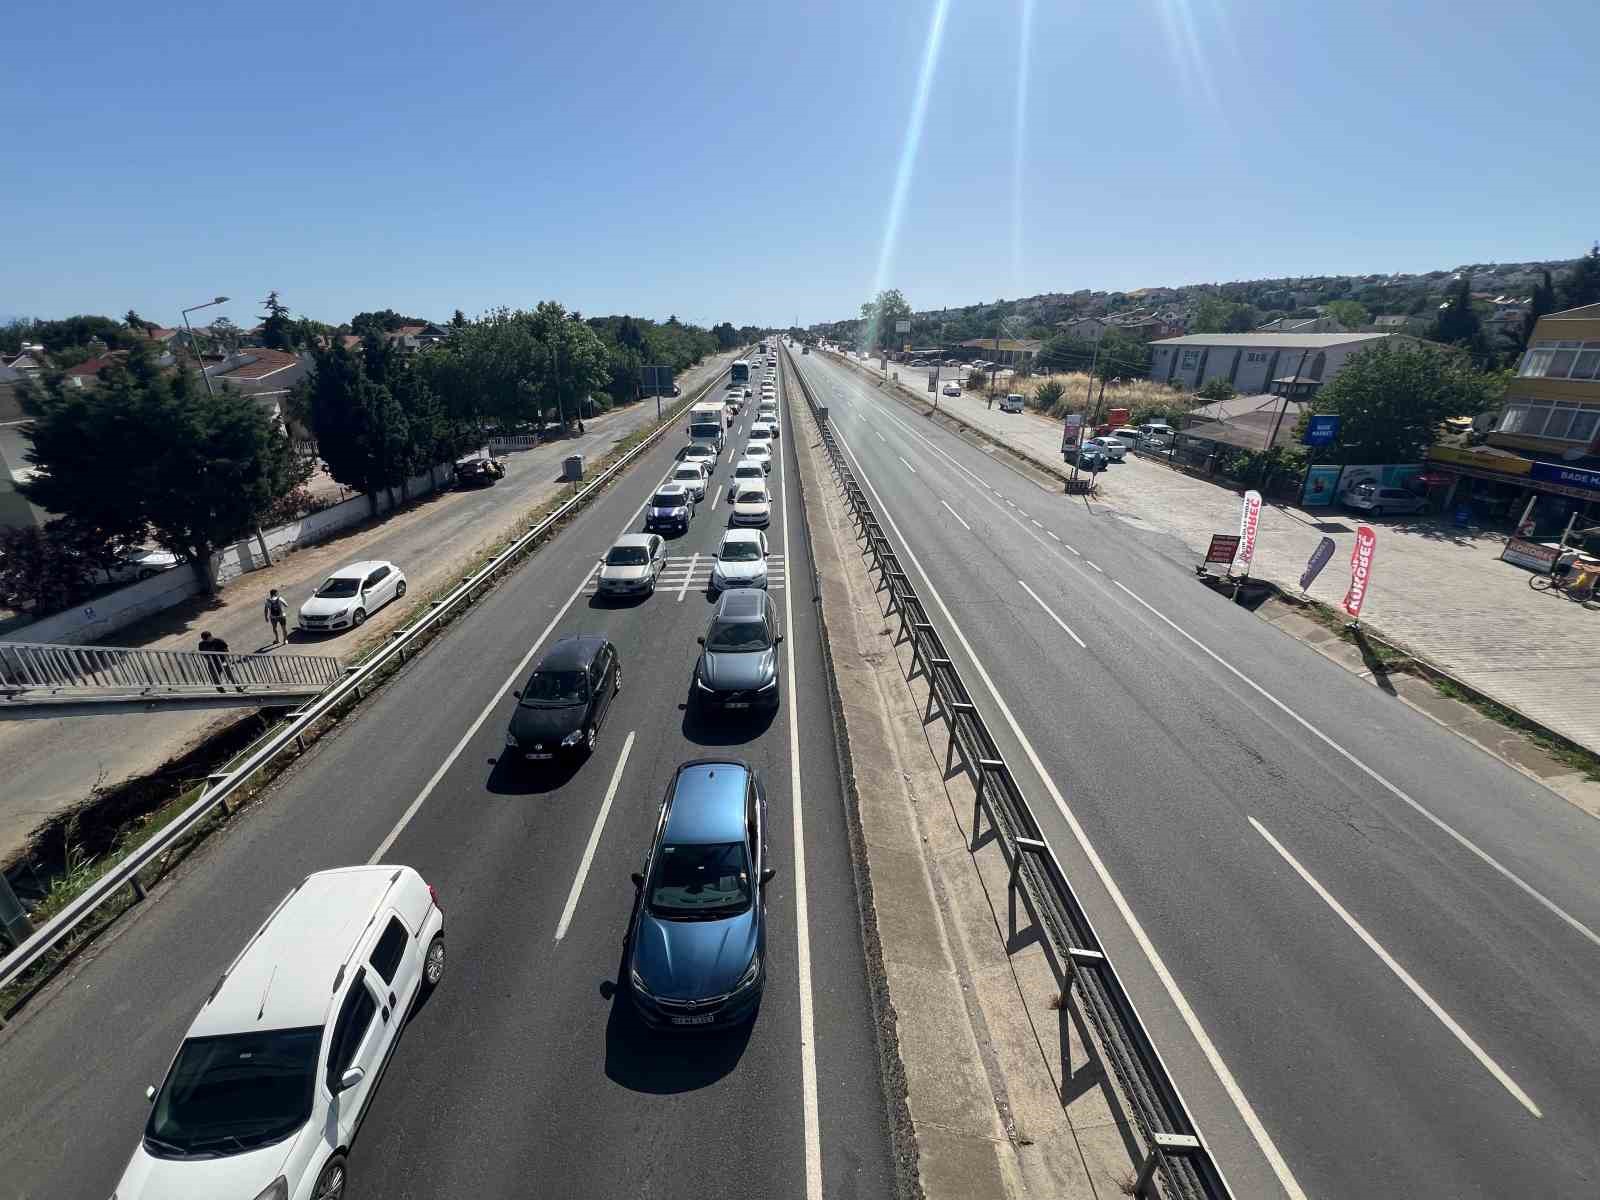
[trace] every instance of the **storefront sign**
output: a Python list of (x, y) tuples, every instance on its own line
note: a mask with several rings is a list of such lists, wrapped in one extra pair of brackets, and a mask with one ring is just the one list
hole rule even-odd
[(1579, 468), (1544, 462), (1534, 462), (1530, 474), (1533, 479), (1590, 492), (1600, 493), (1600, 471)]
[(1238, 566), (1247, 572), (1252, 562), (1256, 543), (1262, 499), (1259, 491), (1249, 490), (1244, 494), (1240, 522), (1240, 536), (1241, 545), (1235, 561)]
[(1509, 475), (1529, 475), (1534, 464), (1528, 459), (1519, 456), (1489, 451), (1478, 452), (1454, 447), (1435, 445), (1429, 449), (1427, 457), (1430, 462), (1440, 462)]
[(1340, 414), (1320, 414), (1309, 416), (1302, 443), (1309, 446), (1323, 446), (1331, 444), (1336, 440), (1341, 420)]
[(1546, 545), (1521, 538), (1510, 538), (1501, 554), (1501, 560), (1536, 572), (1547, 573), (1552, 569), (1560, 553), (1558, 547)]
[(1356, 540), (1351, 559), (1351, 582), (1342, 603), (1345, 612), (1354, 620), (1358, 620), (1369, 585), (1374, 561), (1376, 537), (1372, 527), (1362, 525), (1357, 528)]
[(1303, 507), (1320, 507), (1332, 505), (1334, 501), (1339, 477), (1343, 467), (1338, 464), (1313, 464), (1308, 470), (1301, 502)]
[(1299, 580), (1301, 590), (1306, 591), (1331, 559), (1336, 549), (1334, 540), (1330, 537), (1324, 536), (1308, 560), (1306, 568)]
[(1240, 539), (1237, 535), (1213, 533), (1204, 561), (1208, 564), (1232, 565), (1240, 544)]

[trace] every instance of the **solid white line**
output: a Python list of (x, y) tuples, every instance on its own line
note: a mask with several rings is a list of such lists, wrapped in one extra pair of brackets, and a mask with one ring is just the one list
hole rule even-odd
[(1081, 552), (1069, 544), (1063, 543), (1066, 549), (1076, 556), (1081, 557)]
[(897, 456), (905, 467), (914, 474), (917, 473), (915, 468), (902, 456)]
[(880, 432), (873, 430), (874, 434), (878, 439), (886, 444), (886, 440)]
[[(806, 1200), (822, 1200), (822, 1181), (813, 996), (805, 852), (800, 753), (798, 735), (798, 710), (794, 647), (796, 642), (791, 589), (785, 589), (786, 665), (789, 683), (787, 702), (792, 797), (797, 953), (796, 971), (799, 990), (803, 1117), (805, 1150)], [(785, 566), (790, 561), (788, 506), (784, 504), (782, 541)]]
[(1082, 648), (1086, 648), (1085, 643), (1045, 602), (1033, 589), (1019, 578), (1018, 583), (1055, 622), (1064, 631)]
[(1042, 523), (1035, 519), (1030, 517), (1029, 519), (1034, 526), (1039, 528), (1043, 528)]
[(1304, 881), (1379, 958), (1505, 1089), (1534, 1116), (1542, 1118), (1542, 1111), (1509, 1076), (1384, 948), (1301, 864), (1259, 821), (1250, 816), (1250, 823)]
[(601, 806), (599, 810), (565, 906), (556, 930), (554, 940), (561, 941), (564, 937), (574, 913), (611, 807), (620, 783), (635, 737), (635, 731), (629, 730)]
[(696, 551), (691, 557), (684, 579), (677, 596), (677, 601), (681, 603), (684, 599), (685, 595), (694, 573), (699, 554)]
[(1047, 534), (1053, 539), (1059, 542), (1061, 540), (1059, 536), (1053, 531), (1046, 530)]
[(1091, 560), (1085, 560), (1086, 565), (1087, 565), (1096, 571), (1103, 574), (1103, 570), (1095, 563)]
[(1120, 582), (1115, 580), (1116, 586), (1308, 732), (1460, 845), (1512, 883), (1596, 946), (1600, 948), (1600, 935), (1547, 897), (1446, 822), (1316, 727)]
[(969, 532), (971, 532), (971, 528), (968, 524), (948, 503), (941, 500), (941, 503), (954, 518)]
[(950, 629), (964, 649), (993, 700), (1119, 912), (1228, 1095), (1290, 1200), (1306, 1200), (1306, 1196), (1260, 1119), (1104, 863), (1000, 693), (895, 522), (842, 435), (838, 439), (855, 465), (860, 479), (877, 501), (879, 512), (893, 530), (908, 560), (916, 567)]
[(720, 498), (722, 489), (719, 487), (713, 490), (713, 498), (711, 506), (711, 510), (714, 511)]
[(592, 569), (554, 616), (443, 761), (368, 860), (369, 865), (379, 862), (413, 818), (486, 720), (527, 669), (529, 664), (546, 639), (580, 595), (584, 594), (593, 575)]

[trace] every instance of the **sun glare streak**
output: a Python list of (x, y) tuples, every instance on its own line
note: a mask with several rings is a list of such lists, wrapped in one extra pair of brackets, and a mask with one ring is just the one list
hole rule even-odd
[(1214, 81), (1196, 27), (1192, 0), (1156, 0), (1171, 56), (1186, 88), (1198, 91), (1215, 112), (1220, 110), (1220, 104)]
[(900, 155), (886, 221), (885, 232), (878, 260), (873, 295), (886, 289), (889, 270), (898, 240), (901, 221), (922, 136), (925, 117), (932, 84), (941, 50), (949, 0), (937, 0), (925, 45), (912, 109)]
[(1012, 176), (1011, 293), (1020, 295), (1023, 290), (1021, 278), (1022, 274), (1024, 234), (1023, 227), (1023, 168), (1027, 128), (1027, 109), (1031, 69), (1031, 40), (1035, 0), (1021, 0), (1021, 12), (1019, 42), (1019, 59), (1014, 114)]

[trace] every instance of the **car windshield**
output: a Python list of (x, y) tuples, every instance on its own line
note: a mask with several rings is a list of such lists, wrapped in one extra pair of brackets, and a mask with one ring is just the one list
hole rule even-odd
[(767, 497), (766, 493), (758, 490), (751, 490), (740, 493), (737, 497), (736, 503), (741, 504), (762, 504), (767, 503)]
[(726, 652), (750, 652), (764, 650), (770, 647), (771, 641), (765, 622), (759, 619), (742, 618), (735, 620), (715, 620), (706, 638), (706, 648), (713, 651)]
[(750, 885), (747, 854), (742, 842), (664, 844), (657, 858), (649, 892), (649, 902), (653, 914), (670, 918), (684, 919), (742, 911), (750, 904)]
[(761, 468), (757, 465), (749, 465), (747, 466), (740, 466), (735, 473), (735, 478), (755, 478), (760, 477), (764, 474)]
[(759, 561), (762, 557), (761, 549), (758, 544), (752, 541), (739, 540), (735, 541), (725, 542), (720, 549), (719, 556), (720, 560), (726, 562), (746, 562)]
[(539, 670), (532, 675), (519, 700), (522, 707), (565, 707), (584, 703), (587, 699), (587, 675), (585, 671)]
[(677, 469), (675, 473), (675, 478), (682, 480), (698, 480), (700, 477), (700, 470), (698, 466), (690, 464), (686, 464)]
[(677, 508), (684, 507), (686, 502), (686, 494), (657, 493), (652, 500), (652, 506), (659, 508)]
[(630, 546), (614, 546), (608, 553), (606, 560), (606, 566), (629, 566), (646, 565), (649, 560), (649, 555), (643, 546), (629, 545)]
[(315, 594), (319, 598), (346, 598), (356, 596), (359, 592), (361, 580), (353, 577), (331, 577), (325, 581)]
[(171, 1158), (224, 1156), (247, 1151), (287, 1137), (304, 1124), (311, 1113), (322, 1026), (186, 1039), (155, 1101), (145, 1131), (145, 1147), (156, 1157)]

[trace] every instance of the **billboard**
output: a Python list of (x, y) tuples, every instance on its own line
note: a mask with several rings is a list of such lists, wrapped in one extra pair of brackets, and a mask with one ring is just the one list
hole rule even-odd
[(1240, 539), (1237, 535), (1217, 533), (1212, 535), (1206, 554), (1205, 560), (1206, 564), (1219, 564), (1226, 567), (1233, 563), (1240, 547)]
[(1313, 464), (1308, 469), (1301, 501), (1303, 507), (1314, 507), (1329, 506), (1334, 503), (1339, 477), (1344, 468), (1338, 464)]
[(1341, 420), (1340, 414), (1317, 414), (1309, 417), (1303, 439), (1304, 444), (1310, 446), (1323, 446), (1332, 444), (1336, 440)]
[(895, 323), (895, 332), (903, 334), (911, 331), (911, 321), (908, 319), (897, 319)]

